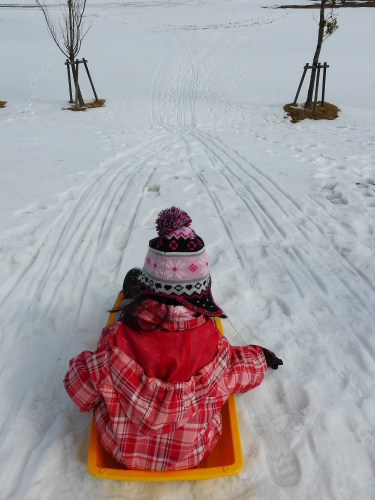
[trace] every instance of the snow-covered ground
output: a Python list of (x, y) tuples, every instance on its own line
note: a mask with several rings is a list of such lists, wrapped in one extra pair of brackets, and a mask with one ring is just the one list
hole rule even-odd
[[(315, 46), (317, 11), (271, 9), (272, 0), (142, 0), (88, 3), (87, 15), (95, 21), (83, 44), (81, 55), (87, 59), (99, 96), (107, 100), (105, 108), (76, 113), (61, 110), (68, 104), (65, 59), (49, 38), (41, 12), (34, 8), (0, 8), (0, 98), (9, 102), (0, 112), (0, 399), (0, 497), (6, 499), (275, 499), (371, 500), (375, 491), (374, 297), (375, 293), (375, 74), (371, 46), (375, 9), (342, 9), (339, 13), (340, 30), (324, 44), (322, 59), (328, 61), (327, 100), (342, 108), (337, 121), (307, 121), (292, 125), (281, 107), (293, 99), (304, 64), (311, 59)], [(142, 264), (158, 210), (176, 204), (192, 215), (194, 228), (205, 240), (210, 257), (215, 296), (234, 324), (223, 324), (233, 344), (256, 343), (273, 349), (285, 361), (282, 369), (268, 374), (261, 388), (237, 397), (245, 463), (239, 476), (208, 481), (152, 484), (101, 481), (89, 475), (86, 468), (90, 415), (78, 413), (63, 389), (62, 380), (71, 357), (84, 349), (93, 349), (127, 269)], [(82, 80), (85, 97), (91, 98), (89, 87)]]

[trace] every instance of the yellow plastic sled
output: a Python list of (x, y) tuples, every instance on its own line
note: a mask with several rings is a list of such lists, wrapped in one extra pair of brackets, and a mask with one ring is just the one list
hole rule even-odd
[[(159, 472), (151, 471), (129, 470), (114, 460), (103, 448), (100, 443), (94, 422), (92, 421), (90, 441), (88, 453), (88, 469), (90, 473), (98, 478), (125, 481), (167, 481), (200, 480), (232, 475), (239, 473), (243, 466), (243, 458), (235, 399), (232, 394), (221, 410), (222, 414), (223, 430), (220, 439), (209, 457), (193, 469)], [(121, 291), (113, 309), (119, 307), (124, 298)], [(112, 324), (116, 319), (116, 313), (111, 313), (108, 320), (107, 325)], [(223, 335), (223, 330), (221, 320), (216, 317), (216, 325)]]

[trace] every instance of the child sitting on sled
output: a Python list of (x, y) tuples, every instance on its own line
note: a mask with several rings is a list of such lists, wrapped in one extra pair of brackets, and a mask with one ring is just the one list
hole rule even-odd
[(125, 303), (118, 321), (103, 330), (96, 350), (83, 352), (71, 360), (64, 382), (67, 391), (82, 413), (93, 410), (95, 422), (102, 445), (118, 462), (130, 469), (161, 471), (193, 468), (205, 459), (215, 447), (222, 430), (221, 409), (231, 393), (244, 392), (254, 388), (260, 384), (268, 367), (275, 369), (283, 362), (271, 352), (257, 345), (236, 347), (220, 334), (212, 318), (225, 316), (212, 297), (208, 261), (203, 240), (190, 228), (191, 219), (183, 210), (174, 207), (161, 211), (156, 222), (158, 236), (150, 241), (143, 269), (131, 269), (124, 280)]

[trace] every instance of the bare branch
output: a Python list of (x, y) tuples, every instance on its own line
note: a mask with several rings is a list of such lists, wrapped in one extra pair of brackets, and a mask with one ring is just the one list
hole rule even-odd
[(77, 56), (81, 48), (82, 42), (87, 33), (91, 27), (92, 23), (86, 30), (83, 29), (84, 19), (84, 14), (86, 6), (86, 0), (66, 0), (67, 3), (60, 3), (60, 17), (57, 28), (50, 12), (46, 4), (40, 0), (35, 0), (37, 4), (42, 11), (51, 37), (61, 52), (70, 60), (74, 60)]
[(47, 26), (47, 28), (49, 32), (51, 37), (57, 46), (60, 51), (66, 56), (67, 56), (66, 52), (65, 52), (60, 43), (58, 36), (57, 37), (56, 27), (50, 14), (47, 9), (46, 5), (40, 3), (39, 0), (35, 0), (40, 9), (41, 9), (45, 19)]

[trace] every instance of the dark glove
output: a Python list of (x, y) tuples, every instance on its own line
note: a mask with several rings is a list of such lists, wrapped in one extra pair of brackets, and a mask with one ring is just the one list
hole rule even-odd
[(275, 354), (271, 351), (267, 349), (262, 347), (262, 349), (266, 359), (267, 366), (273, 369), (273, 370), (277, 370), (279, 365), (283, 365), (283, 361), (281, 359), (277, 358)]

